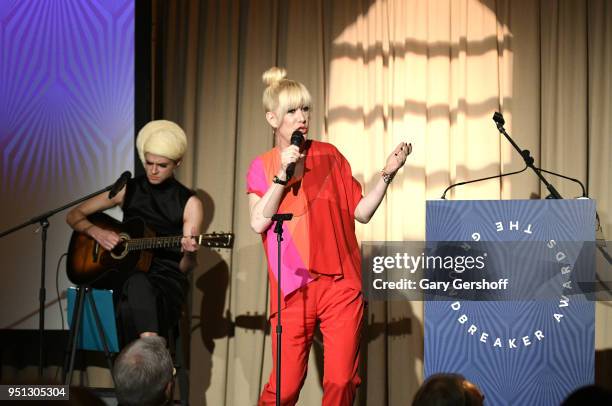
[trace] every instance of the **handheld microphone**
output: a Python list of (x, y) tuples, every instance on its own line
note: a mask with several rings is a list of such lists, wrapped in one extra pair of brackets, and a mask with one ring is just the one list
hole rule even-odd
[(500, 112), (494, 112), (494, 114), (492, 118), (498, 127), (503, 127), (505, 123), (505, 120), (503, 116)]
[[(304, 137), (301, 131), (297, 130), (292, 133), (292, 134), (290, 142), (291, 144), (301, 148), (302, 145), (304, 141)], [(286, 171), (287, 181), (292, 177), (293, 177), (295, 171), (296, 163), (290, 163), (287, 167)]]
[(111, 199), (115, 197), (125, 186), (132, 176), (130, 171), (124, 171), (117, 180), (112, 186), (108, 195), (108, 198)]

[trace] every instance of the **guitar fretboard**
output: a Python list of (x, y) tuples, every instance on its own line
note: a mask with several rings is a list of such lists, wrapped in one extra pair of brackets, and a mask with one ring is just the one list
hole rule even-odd
[(159, 237), (145, 238), (131, 239), (126, 241), (126, 246), (129, 251), (134, 251), (146, 249), (167, 248), (179, 247), (181, 243), (182, 236), (170, 236), (168, 237)]
[[(124, 245), (128, 251), (135, 251), (148, 249), (165, 248), (176, 248), (181, 246), (181, 239), (184, 237), (179, 235), (177, 236), (157, 237), (153, 237), (129, 239), (124, 242)], [(217, 234), (216, 232), (211, 234), (203, 234), (192, 237), (198, 245), (219, 248), (231, 248), (233, 240), (233, 235), (228, 233)]]

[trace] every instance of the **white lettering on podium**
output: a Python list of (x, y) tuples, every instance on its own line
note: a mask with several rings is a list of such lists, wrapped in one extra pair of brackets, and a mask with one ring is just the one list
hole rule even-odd
[[(466, 325), (470, 321), (469, 327), (465, 330), (467, 334), (478, 338), (479, 341), (485, 344), (492, 343), (492, 347), (513, 349), (529, 347), (536, 342), (543, 342), (545, 336), (542, 330), (534, 330), (532, 334), (515, 337), (497, 337), (484, 330), (471, 319), (467, 310), (456, 319), (462, 325)], [(493, 222), (497, 232), (510, 231), (518, 231), (530, 235), (534, 234), (533, 224), (529, 223), (526, 226), (518, 220), (506, 220)], [(559, 249), (557, 241), (553, 239), (546, 241), (547, 248), (551, 249), (550, 256), (559, 264), (561, 275), (566, 275), (573, 272), (572, 266), (562, 263), (568, 258), (567, 254)], [(562, 295), (559, 301), (559, 308), (569, 307), (570, 301), (568, 296)], [(462, 304), (459, 300), (450, 304), (451, 310), (456, 311), (462, 310)], [(478, 231), (471, 234), (472, 241), (481, 241), (481, 235)], [(564, 315), (559, 313), (554, 313), (553, 315), (556, 321), (560, 323)], [(561, 285), (566, 289), (572, 289), (571, 281), (567, 281)]]

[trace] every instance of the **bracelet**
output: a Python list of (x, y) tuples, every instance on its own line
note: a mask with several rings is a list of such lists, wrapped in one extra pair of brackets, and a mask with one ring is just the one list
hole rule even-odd
[(384, 169), (382, 170), (381, 171), (381, 175), (384, 182), (387, 185), (391, 183), (395, 175), (395, 171), (394, 173), (387, 173)]
[(275, 175), (273, 178), (272, 182), (275, 183), (285, 186), (287, 185), (288, 181), (289, 180), (282, 180)]

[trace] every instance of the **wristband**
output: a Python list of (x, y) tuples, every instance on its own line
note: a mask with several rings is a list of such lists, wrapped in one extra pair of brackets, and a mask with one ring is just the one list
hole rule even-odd
[(287, 185), (288, 181), (286, 180), (282, 180), (275, 175), (273, 178), (272, 182), (278, 184), (285, 186)]

